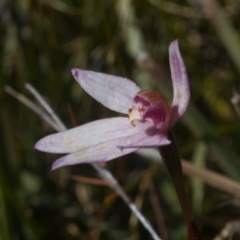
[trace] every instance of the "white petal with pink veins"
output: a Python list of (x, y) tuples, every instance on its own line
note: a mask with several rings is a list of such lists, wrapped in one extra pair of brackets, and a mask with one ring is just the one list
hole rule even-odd
[(169, 127), (171, 127), (179, 120), (186, 110), (190, 99), (190, 88), (187, 74), (185, 65), (178, 47), (178, 41), (176, 40), (170, 44), (169, 49), (169, 57), (170, 63), (171, 73), (173, 88), (173, 99), (171, 108), (170, 123)]
[(77, 69), (72, 69), (72, 74), (76, 80), (86, 92), (99, 102), (106, 107), (110, 109), (118, 112), (128, 114), (128, 109), (132, 107), (133, 103), (134, 103), (133, 98), (140, 89), (135, 83), (125, 78), (115, 76), (102, 73), (92, 72), (94, 71), (88, 71)]
[(148, 136), (143, 132), (141, 133), (137, 133), (133, 135), (112, 140), (107, 141), (99, 144), (93, 145), (87, 148), (83, 149), (71, 154), (65, 156), (55, 161), (52, 166), (52, 171), (60, 167), (65, 166), (83, 163), (88, 163), (105, 162), (138, 150), (140, 147), (123, 148), (118, 146), (142, 145), (146, 147), (149, 145), (154, 146), (165, 145), (169, 143), (169, 140), (167, 140), (165, 135), (159, 136), (157, 134), (150, 136), (149, 134)]
[(87, 148), (87, 147), (118, 138), (127, 137), (140, 132), (148, 134), (147, 130), (152, 127), (152, 124), (147, 122), (144, 123), (138, 122), (134, 128), (126, 117), (117, 117), (115, 118), (111, 118), (94, 121), (66, 131), (50, 135), (43, 138), (36, 143), (35, 149), (46, 152), (57, 153), (69, 153), (74, 152), (80, 149)]

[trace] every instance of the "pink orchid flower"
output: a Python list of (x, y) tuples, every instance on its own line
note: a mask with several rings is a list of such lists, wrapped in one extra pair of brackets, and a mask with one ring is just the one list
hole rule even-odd
[(119, 113), (128, 114), (128, 117), (118, 117), (103, 119), (91, 122), (69, 130), (64, 132), (53, 134), (45, 137), (36, 143), (35, 149), (46, 152), (57, 153), (64, 153), (68, 154), (55, 161), (52, 166), (52, 171), (63, 166), (85, 163), (105, 162), (138, 150), (144, 147), (157, 147), (171, 143), (167, 138), (167, 132), (180, 118), (184, 113), (189, 103), (190, 93), (189, 84), (184, 63), (179, 50), (177, 39), (170, 44), (169, 51), (170, 64), (173, 87), (173, 100), (170, 108), (168, 102), (157, 91), (142, 90), (133, 82), (125, 78), (77, 69), (72, 69), (72, 74), (76, 80), (86, 92), (106, 107)]

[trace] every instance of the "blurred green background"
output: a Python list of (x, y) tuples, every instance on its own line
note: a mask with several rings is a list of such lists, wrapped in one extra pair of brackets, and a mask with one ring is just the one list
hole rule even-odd
[[(187, 68), (191, 86), (191, 103), (187, 112), (183, 118), (173, 129), (181, 156), (198, 165), (212, 169), (236, 180), (240, 180), (240, 123), (238, 114), (239, 104), (233, 106), (230, 100), (234, 92), (240, 91), (240, 38), (239, 34), (240, 20), (240, 1), (232, 0), (215, 1), (193, 0), (186, 1), (174, 0), (86, 0), (0, 0), (0, 51), (1, 55), (0, 88), (0, 101), (1, 105), (0, 120), (0, 240), (58, 239), (123, 240), (151, 239), (150, 235), (134, 217), (126, 205), (106, 186), (90, 184), (83, 179), (78, 181), (72, 179), (72, 174), (92, 178), (98, 178), (97, 174), (91, 166), (86, 164), (69, 167), (50, 172), (51, 163), (56, 159), (56, 155), (37, 152), (33, 148), (35, 141), (55, 131), (34, 113), (5, 92), (3, 86), (8, 85), (35, 101), (30, 93), (23, 87), (26, 82), (31, 83), (49, 103), (68, 128), (73, 127), (70, 111), (74, 112), (78, 125), (94, 120), (117, 115), (102, 106), (85, 93), (74, 80), (70, 71), (74, 67), (102, 72), (129, 78), (145, 89), (157, 89), (171, 100), (171, 85), (168, 58), (168, 47), (171, 41), (178, 38), (181, 52)], [(110, 162), (105, 165), (114, 175), (163, 239), (186, 239), (185, 225), (173, 186), (164, 166), (137, 155), (131, 154)], [(221, 230), (227, 222), (239, 219), (240, 213), (240, 204), (238, 199), (186, 176), (186, 187), (196, 220), (201, 229), (204, 239), (213, 239)], [(162, 235), (166, 229), (168, 237)], [(153, 214), (161, 210), (163, 214)]]

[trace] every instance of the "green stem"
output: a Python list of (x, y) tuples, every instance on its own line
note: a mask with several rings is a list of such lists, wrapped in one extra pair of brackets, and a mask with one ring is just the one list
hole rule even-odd
[(191, 209), (185, 190), (183, 181), (182, 168), (181, 161), (178, 152), (174, 137), (170, 130), (169, 132), (168, 130), (168, 138), (171, 142), (171, 144), (164, 146), (159, 147), (159, 150), (162, 157), (163, 161), (166, 166), (169, 173), (172, 179), (178, 198), (181, 206), (185, 221), (186, 221), (188, 228), (188, 239), (191, 240), (202, 240), (201, 235), (194, 221), (193, 215)]

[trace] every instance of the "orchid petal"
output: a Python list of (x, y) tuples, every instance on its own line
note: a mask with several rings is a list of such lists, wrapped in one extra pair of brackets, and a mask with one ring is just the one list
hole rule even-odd
[(121, 149), (132, 148), (152, 148), (161, 146), (170, 144), (172, 142), (166, 138), (167, 134), (163, 133), (156, 132), (156, 134), (155, 135), (151, 135), (147, 137), (144, 138), (137, 143), (129, 145), (121, 146), (117, 146)]
[(65, 156), (55, 161), (52, 166), (52, 171), (60, 167), (77, 164), (88, 163), (105, 162), (116, 158), (130, 153), (138, 150), (141, 147), (131, 147), (123, 148), (117, 146), (143, 145), (146, 146), (149, 144), (156, 146), (168, 144), (169, 140), (167, 140), (165, 135), (159, 136), (156, 131), (156, 134), (152, 136), (148, 135), (144, 132), (140, 132), (133, 135), (108, 141), (82, 149), (76, 152)]
[(118, 112), (127, 114), (129, 108), (131, 108), (134, 103), (133, 98), (136, 93), (140, 91), (140, 88), (133, 82), (125, 78), (119, 77), (114, 76), (96, 72), (77, 69), (72, 69), (72, 73), (75, 79), (81, 86), (86, 92), (106, 107), (110, 109)]
[(179, 120), (186, 110), (187, 107), (190, 99), (190, 88), (186, 71), (185, 65), (180, 52), (179, 49), (177, 39), (170, 44), (169, 49), (169, 54), (171, 73), (173, 88), (173, 100), (171, 108), (170, 124), (169, 127), (171, 127)]
[(130, 136), (137, 133), (142, 132), (148, 134), (147, 130), (153, 126), (147, 122), (144, 123), (138, 122), (134, 128), (126, 117), (117, 117), (115, 118), (111, 118), (99, 120), (85, 124), (67, 131), (50, 135), (43, 138), (36, 143), (35, 149), (46, 152), (57, 153), (69, 153), (77, 151), (88, 147), (94, 145), (111, 140)]

